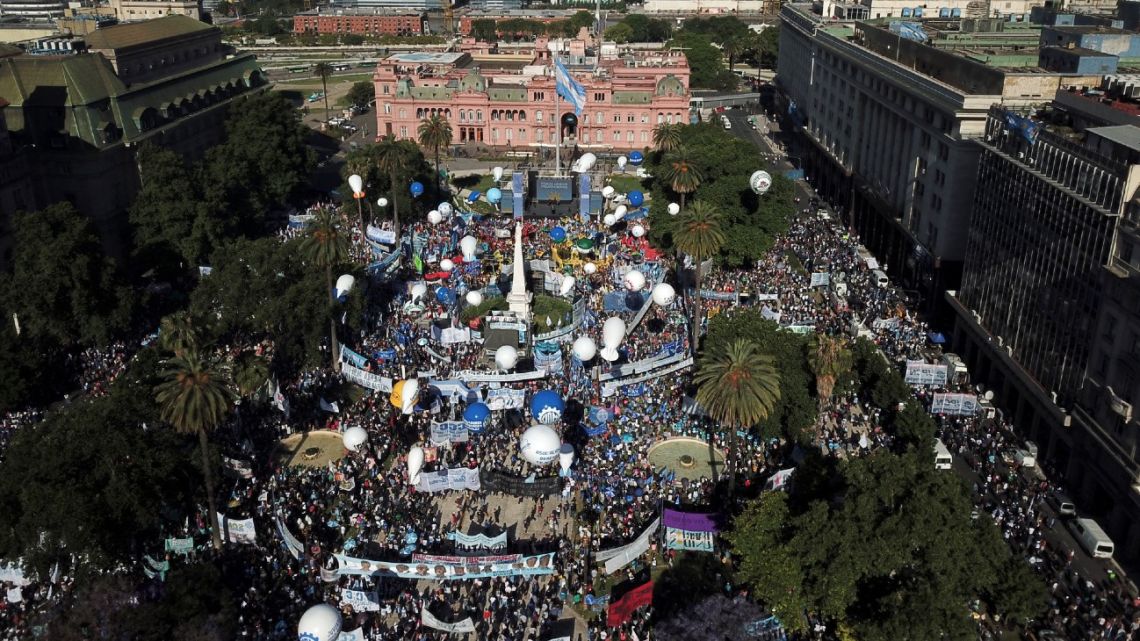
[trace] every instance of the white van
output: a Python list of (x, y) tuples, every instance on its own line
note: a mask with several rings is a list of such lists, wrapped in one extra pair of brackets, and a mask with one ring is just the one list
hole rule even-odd
[(1085, 518), (1078, 518), (1068, 522), (1074, 536), (1085, 551), (1093, 557), (1107, 559), (1112, 558), (1114, 551), (1114, 543), (1094, 520)]
[(940, 470), (950, 470), (952, 466), (952, 457), (948, 449), (940, 439), (936, 439), (934, 444), (935, 462), (935, 469)]
[(889, 286), (889, 280), (886, 274), (880, 270), (876, 269), (872, 271), (872, 277), (873, 281), (877, 286), (881, 288), (885, 288)]

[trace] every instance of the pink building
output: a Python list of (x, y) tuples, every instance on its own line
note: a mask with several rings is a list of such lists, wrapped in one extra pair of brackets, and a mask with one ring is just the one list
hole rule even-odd
[[(563, 145), (599, 150), (630, 150), (652, 146), (652, 130), (658, 123), (688, 123), (690, 70), (684, 54), (678, 51), (620, 51), (614, 45), (604, 45), (599, 58), (580, 40), (550, 42), (540, 37), (533, 49), (522, 53), (492, 53), (476, 50), (448, 53), (424, 52), (394, 55), (380, 62), (375, 75), (377, 134), (415, 139), (421, 119), (442, 113), (451, 122), (454, 144), (477, 142), (496, 147), (520, 149), (553, 145), (557, 140), (556, 126), (562, 122)], [(552, 70), (554, 50), (586, 90), (587, 105), (575, 123), (573, 109), (565, 100), (557, 100)]]

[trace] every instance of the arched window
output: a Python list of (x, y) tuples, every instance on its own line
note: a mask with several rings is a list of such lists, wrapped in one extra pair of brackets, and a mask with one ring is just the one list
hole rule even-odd
[(477, 116), (476, 120), (481, 123), (483, 119), (483, 114), (482, 110), (478, 110), (477, 112)]
[(520, 111), (519, 114), (519, 120), (525, 122), (526, 120), (526, 112), (524, 111)]

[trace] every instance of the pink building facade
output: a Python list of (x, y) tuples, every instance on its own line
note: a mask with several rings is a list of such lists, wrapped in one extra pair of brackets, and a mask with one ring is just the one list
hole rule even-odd
[(401, 139), (415, 139), (421, 119), (440, 113), (451, 122), (454, 144), (473, 142), (495, 147), (520, 150), (555, 145), (560, 127), (563, 145), (595, 150), (632, 150), (652, 146), (652, 130), (660, 123), (689, 123), (689, 67), (683, 53), (674, 51), (619, 52), (614, 48), (595, 63), (580, 40), (570, 41), (564, 61), (581, 61), (583, 65), (566, 64), (586, 90), (586, 106), (576, 122), (565, 116), (574, 114), (572, 106), (556, 97), (550, 49), (545, 39), (539, 39), (533, 52), (527, 54), (451, 53), (398, 54), (379, 62), (375, 76), (377, 131), (380, 136), (391, 134)]

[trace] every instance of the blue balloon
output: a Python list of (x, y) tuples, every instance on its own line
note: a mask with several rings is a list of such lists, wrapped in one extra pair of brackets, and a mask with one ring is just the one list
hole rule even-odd
[(481, 402), (470, 404), (465, 410), (463, 416), (464, 421), (468, 430), (477, 433), (483, 431), (490, 416), (490, 411), (487, 405)]
[(640, 207), (644, 202), (644, 194), (640, 191), (634, 190), (627, 193), (627, 199), (630, 205), (636, 207)]
[(410, 188), (410, 192), (413, 197), (418, 197), (424, 193), (424, 187), (422, 183), (416, 181), (411, 183)]
[(530, 406), (532, 415), (537, 422), (547, 425), (557, 424), (561, 419), (565, 407), (565, 403), (561, 397), (555, 392), (551, 390), (544, 390), (537, 393), (532, 397)]
[(472, 190), (472, 191), (467, 198), (468, 202), (473, 203), (477, 201), (481, 193), (479, 190)]
[(640, 165), (643, 161), (644, 157), (642, 153), (638, 151), (632, 151), (628, 156), (628, 160), (630, 164), (636, 165)]
[(440, 287), (436, 289), (435, 294), (438, 302), (445, 305), (450, 305), (454, 300), (454, 293), (450, 288), (444, 287)]
[(565, 229), (561, 226), (557, 226), (550, 230), (549, 234), (551, 239), (557, 243), (560, 243), (565, 241), (567, 237), (567, 233)]
[(486, 193), (486, 197), (489, 202), (493, 204), (500, 202), (502, 198), (502, 193), (500, 189), (495, 187), (491, 187)]

